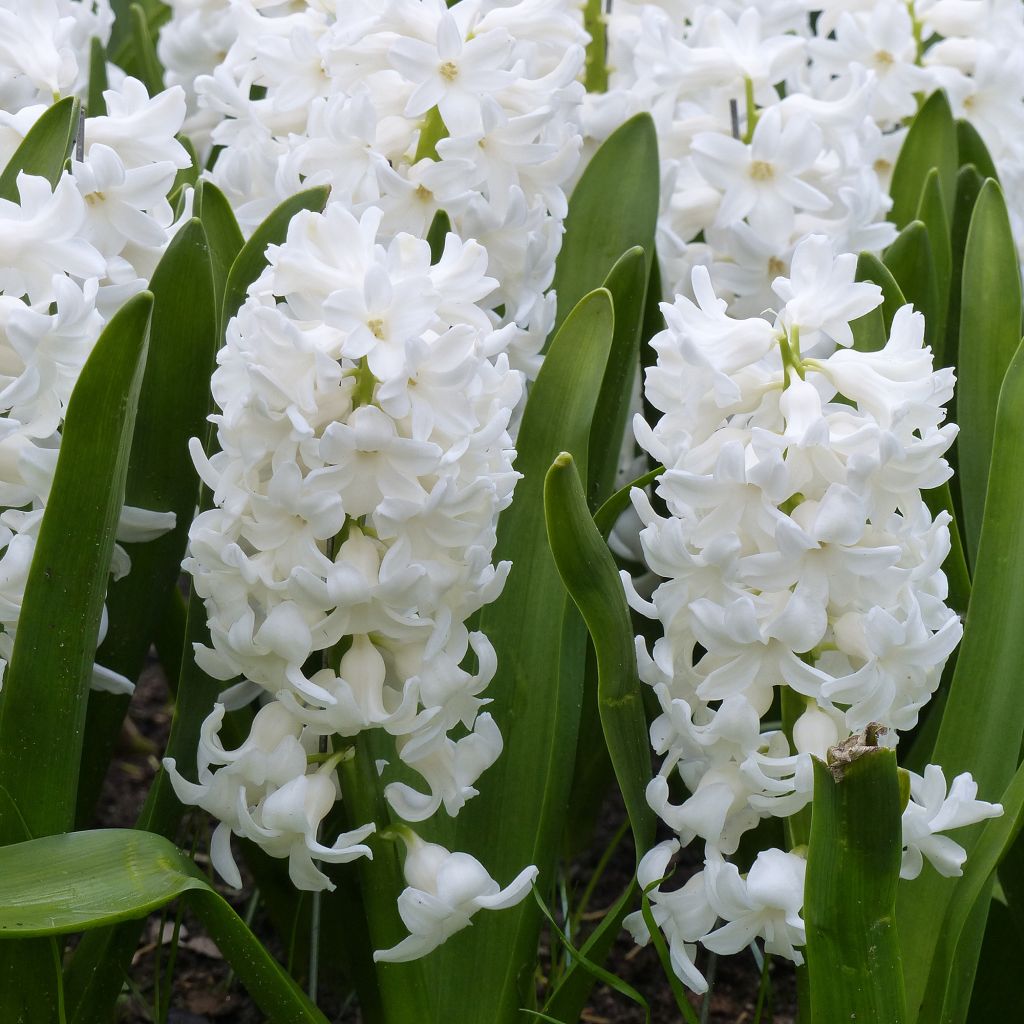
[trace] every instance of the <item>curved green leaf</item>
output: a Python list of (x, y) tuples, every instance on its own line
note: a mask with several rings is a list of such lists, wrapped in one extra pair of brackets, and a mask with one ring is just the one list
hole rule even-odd
[(43, 113), (25, 136), (0, 175), (0, 199), (18, 200), (17, 177), (20, 172), (45, 177), (54, 187), (59, 181), (78, 129), (80, 104), (77, 99), (69, 97), (57, 102)]
[[(1024, 503), (1024, 479), (1018, 470), (1024, 462), (1024, 350), (1019, 348), (1004, 378), (997, 409), (992, 465), (976, 568), (964, 635), (931, 761), (941, 764), (948, 779), (968, 770), (975, 776), (982, 799), (991, 799), (1004, 791), (1016, 769), (1024, 728), (1024, 704), (1020, 699), (1020, 667), (1024, 660), (1024, 632), (1012, 610), (1024, 607), (1024, 535), (1020, 528), (1020, 511)], [(902, 886), (898, 904), (909, 1010), (914, 1015), (925, 993), (932, 957), (956, 880), (944, 879), (927, 867), (919, 878)], [(957, 840), (971, 854), (981, 827), (973, 826), (958, 831)], [(931, 1022), (913, 1015), (923, 1024)]]
[(582, 486), (571, 455), (563, 452), (555, 459), (546, 476), (544, 495), (548, 539), (561, 579), (584, 618), (596, 650), (599, 676), (598, 699), (602, 728), (634, 834), (638, 860), (651, 845), (656, 821), (644, 793), (651, 774), (651, 754), (636, 662), (634, 636), (630, 617), (616, 565), (588, 510)]
[(964, 254), (958, 361), (958, 450), (964, 525), (969, 564), (976, 563), (995, 427), (996, 408), (1004, 375), (1021, 339), (1022, 301), (1019, 265), (1016, 247), (1005, 201), (998, 185), (990, 180), (983, 185), (974, 208)]
[[(137, 679), (175, 589), (199, 488), (188, 449), (189, 438), (204, 434), (210, 405), (209, 384), (217, 344), (215, 299), (210, 253), (202, 223), (194, 218), (175, 235), (156, 268), (151, 281), (154, 303), (148, 358), (136, 421), (125, 491), (125, 505), (176, 515), (174, 529), (144, 543), (124, 545), (131, 559), (131, 573), (110, 585), (107, 596), (108, 634), (96, 657), (100, 664), (132, 680)], [(128, 704), (128, 697), (103, 693), (90, 698), (79, 821), (88, 821)]]
[[(957, 992), (969, 991), (977, 956), (956, 956), (969, 918), (980, 900), (987, 899), (993, 873), (1016, 841), (1024, 821), (1024, 765), (1016, 771), (1001, 800), (1004, 815), (986, 821), (964, 867), (963, 876), (956, 882), (939, 935), (921, 1013), (920, 1020), (952, 1023), (960, 1018), (953, 1015)], [(966, 978), (962, 976), (965, 969), (969, 972)]]
[(163, 90), (163, 71), (155, 47), (155, 36), (150, 27), (148, 16), (142, 5), (133, 2), (128, 10), (131, 23), (131, 34), (133, 69), (145, 86), (151, 96)]
[(603, 283), (624, 252), (636, 246), (642, 246), (650, 257), (657, 218), (660, 172), (656, 131), (650, 115), (643, 113), (633, 117), (614, 132), (600, 147), (576, 185), (570, 199), (563, 244), (557, 260), (553, 287), (557, 294), (558, 308), (555, 331), (585, 294)]
[(944, 365), (956, 367), (958, 360), (960, 323), (961, 315), (963, 265), (969, 226), (983, 181), (973, 164), (961, 167), (957, 180), (957, 191), (951, 230), (951, 241), (952, 263), (944, 353)]
[(614, 336), (592, 426), (588, 458), (591, 470), (588, 497), (591, 508), (596, 509), (612, 494), (624, 435), (627, 428), (635, 378), (639, 364), (640, 335), (644, 318), (648, 280), (648, 261), (643, 248), (637, 246), (624, 253), (612, 268), (603, 286), (612, 294), (615, 325)]
[(925, 341), (935, 352), (939, 339), (939, 316), (940, 300), (937, 275), (928, 230), (922, 222), (915, 220), (906, 226), (884, 254), (884, 263), (893, 276), (906, 300), (925, 316)]
[(939, 180), (948, 220), (952, 218), (957, 172), (959, 166), (957, 132), (949, 103), (941, 89), (932, 94), (915, 117), (897, 159), (890, 188), (893, 204), (888, 216), (901, 230), (914, 219), (928, 174), (934, 168), (938, 169)]
[[(73, 824), (87, 698), (103, 601), (107, 588), (116, 527), (123, 500), (134, 421), (145, 364), (153, 297), (147, 291), (128, 301), (106, 326), (84, 367), (67, 408), (59, 457), (29, 574), (11, 662), (0, 698), (0, 783), (7, 789), (34, 837), (68, 830)], [(21, 834), (6, 817), (0, 817), (0, 839), (9, 841)]]
[(950, 218), (947, 213), (939, 181), (939, 171), (934, 167), (928, 174), (922, 193), (916, 216), (926, 227), (936, 278), (937, 301), (935, 314), (936, 320), (933, 332), (935, 362), (941, 366), (944, 361), (944, 346), (946, 334), (946, 321), (952, 269), (952, 260), (950, 236)]
[[(221, 310), (226, 290), (229, 273), (243, 246), (245, 241), (229, 202), (221, 191), (209, 180), (201, 179), (197, 185), (195, 197), (195, 216), (199, 217), (205, 229), (209, 246), (217, 307), (217, 325), (221, 324)], [(218, 345), (224, 340), (220, 337)]]
[(0, 849), (0, 938), (60, 935), (144, 917), (179, 897), (187, 901), (263, 1012), (279, 1024), (327, 1024), (326, 1020), (188, 858), (165, 838), (134, 830), (113, 829), (45, 837)]
[[(540, 867), (540, 886), (551, 885), (571, 783), (564, 765), (571, 762), (576, 747), (586, 638), (585, 627), (567, 597), (546, 542), (543, 497), (544, 477), (551, 463), (561, 450), (570, 450), (585, 476), (591, 423), (613, 336), (613, 313), (610, 292), (599, 288), (581, 301), (559, 330), (529, 395), (518, 438), (516, 467), (522, 474), (513, 504), (500, 516), (495, 560), (512, 559), (513, 569), (501, 597), (482, 611), (479, 628), (489, 637), (497, 653), (498, 671), (487, 692), (506, 744), (501, 757), (480, 782), (482, 797), (469, 802), (440, 841), (486, 858), (489, 871), (498, 879), (510, 879), (528, 863)], [(481, 916), (472, 929), (454, 936), (438, 954), (437, 975), (430, 975), (436, 996), (434, 1019), (459, 1020), (465, 1024), (495, 1024), (517, 1020), (518, 1008), (527, 1004), (541, 920), (536, 908), (522, 904), (499, 915)], [(381, 979), (386, 999), (404, 984), (402, 972)], [(475, 1000), (468, 1006), (464, 995), (471, 985)]]
[(961, 119), (956, 121), (959, 160), (961, 167), (973, 165), (982, 178), (991, 178), (998, 181), (998, 175), (995, 164), (987, 147), (977, 130), (969, 121)]
[(856, 281), (872, 281), (882, 289), (883, 302), (880, 308), (882, 312), (884, 333), (887, 339), (896, 311), (908, 302), (903, 292), (889, 268), (873, 253), (864, 251), (859, 254), (856, 270)]
[(106, 51), (100, 40), (94, 37), (90, 43), (89, 75), (88, 92), (86, 102), (86, 112), (88, 116), (93, 117), (105, 115), (107, 111), (103, 93), (108, 87), (106, 59)]
[(810, 986), (811, 1007), (810, 1024), (834, 1024), (846, 1020), (903, 1024), (907, 1019), (900, 946), (895, 924), (895, 905), (902, 851), (901, 802), (895, 751), (874, 747), (840, 767), (814, 759), (814, 792), (803, 911), (807, 938), (805, 950)]
[(281, 244), (285, 239), (289, 225), (294, 215), (302, 210), (323, 211), (330, 191), (328, 186), (318, 186), (299, 193), (282, 202), (257, 228), (241, 249), (231, 266), (226, 282), (221, 319), (220, 336), (227, 323), (237, 312), (245, 298), (248, 287), (260, 274), (266, 266), (266, 248), (272, 244)]

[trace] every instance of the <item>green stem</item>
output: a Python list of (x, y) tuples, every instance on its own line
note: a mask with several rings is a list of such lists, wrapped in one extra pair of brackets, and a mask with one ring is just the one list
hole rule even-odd
[(441, 115), (439, 108), (435, 106), (427, 114), (422, 126), (413, 162), (416, 163), (425, 159), (438, 160), (437, 143), (448, 136), (448, 130)]
[(609, 77), (607, 62), (607, 24), (603, 9), (603, 0), (587, 0), (584, 12), (585, 28), (591, 38), (586, 52), (584, 84), (589, 93), (603, 93), (608, 91)]
[(758, 115), (755, 101), (753, 81), (747, 76), (744, 81), (746, 112), (746, 129), (743, 138), (743, 142), (748, 145), (751, 143), (758, 120)]

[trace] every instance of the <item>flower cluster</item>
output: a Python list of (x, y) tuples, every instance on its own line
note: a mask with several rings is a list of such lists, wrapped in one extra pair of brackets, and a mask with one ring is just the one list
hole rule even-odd
[[(486, 635), (467, 629), (469, 616), (499, 595), (510, 565), (492, 565), (497, 515), (510, 503), (516, 478), (509, 424), (522, 395), (522, 374), (510, 368), (502, 333), (477, 303), (494, 288), (484, 248), (450, 233), (435, 263), (428, 242), (408, 234), (384, 235), (381, 209), (370, 207), (358, 219), (337, 201), (320, 214), (301, 213), (292, 220), (285, 243), (268, 249), (269, 265), (232, 321), (212, 380), (219, 451), (208, 460), (194, 441), (194, 457), (215, 504), (192, 524), (187, 567), (207, 608), (212, 646), (196, 648), (197, 662), (216, 679), (241, 679), (233, 698), (270, 695), (240, 750), (225, 753), (217, 741), (223, 706), (208, 719), (197, 785), (185, 782), (167, 761), (179, 797), (219, 817), (216, 867), (229, 882), (238, 879), (227, 845), (231, 831), (254, 840), (273, 856), (288, 856), (294, 883), (315, 890), (333, 884), (310, 860), (344, 861), (370, 852), (361, 842), (376, 826), (372, 821), (325, 848), (316, 841), (316, 827), (338, 798), (333, 769), (360, 733), (377, 729), (392, 738), (397, 764), (383, 767), (385, 797), (398, 818), (420, 823), (443, 807), (452, 816), (476, 793), (475, 782), (502, 752), (502, 738), (482, 695), (497, 665)], [(506, 906), (522, 897), (536, 869), (530, 868), (503, 894), (475, 859), (431, 845), (430, 868), (418, 866), (424, 844), (403, 825), (410, 851), (404, 868), (411, 887), (398, 901), (413, 936), (379, 958), (405, 959), (424, 954), (467, 923), (473, 910)], [(327, 736), (340, 752), (325, 763), (311, 756)]]
[(382, 230), (388, 238), (405, 231), (422, 238), (442, 212), (457, 235), (485, 246), (493, 291), (480, 301), (494, 323), (516, 328), (501, 336), (515, 366), (534, 373), (554, 316), (554, 296), (544, 294), (551, 283), (566, 210), (564, 185), (576, 166), (581, 143), (576, 114), (583, 90), (576, 79), (583, 62), (586, 38), (578, 5), (568, 1), (499, 3), (463, 0), (448, 7), (443, 0), (392, 0), (303, 7), (286, 12), (247, 0), (235, 0), (230, 7), (196, 0), (176, 0), (159, 49), (169, 69), (169, 81), (194, 81), (194, 119), (220, 149), (210, 175), (232, 202), (244, 230), (251, 230), (275, 205), (304, 186), (330, 184), (333, 198), (358, 215), (370, 207), (382, 210)]
[(908, 4), (874, 0), (837, 0), (813, 4), (768, 2), (710, 4), (679, 0), (644, 3), (617, 0), (608, 19), (610, 91), (587, 97), (584, 124), (588, 136), (601, 140), (629, 113), (650, 109), (658, 129), (663, 189), (657, 244), (668, 294), (688, 293), (691, 268), (706, 265), (717, 290), (737, 315), (756, 314), (772, 304), (771, 280), (787, 271), (797, 243), (812, 232), (828, 236), (838, 252), (878, 251), (893, 241), (893, 226), (885, 223), (890, 173), (921, 97), (941, 88), (948, 94), (955, 114), (975, 125), (997, 162), (1024, 254), (1024, 227), (1019, 214), (1024, 162), (1019, 133), (1009, 126), (1024, 126), (1024, 86), (1020, 68), (1024, 21), (1016, 0), (917, 0)]
[[(45, 178), (22, 173), (17, 178), (17, 199), (0, 199), (0, 450), (0, 600), (0, 674), (10, 656), (36, 538), (55, 469), (65, 409), (82, 368), (106, 321), (128, 297), (143, 289), (176, 225), (166, 196), (178, 170), (189, 165), (188, 155), (176, 138), (186, 112), (181, 89), (170, 89), (151, 98), (142, 84), (110, 67), (112, 87), (103, 94), (107, 113), (82, 119), (68, 171), (53, 185)], [(27, 133), (57, 98), (86, 91), (90, 37), (106, 41), (112, 20), (109, 4), (57, 0), (31, 3), (10, 1), (0, 4), (0, 165), (6, 165)], [(145, 541), (173, 526), (173, 514), (125, 508), (117, 535), (120, 541)], [(132, 683), (97, 664), (92, 685), (120, 692), (131, 691)], [(112, 570), (116, 579), (129, 570), (127, 554), (117, 547)]]
[[(941, 567), (949, 548), (948, 515), (931, 516), (920, 492), (942, 484), (951, 473), (943, 457), (957, 430), (943, 421), (954, 383), (952, 370), (932, 370), (931, 352), (923, 346), (924, 318), (906, 305), (895, 314), (888, 340), (880, 352), (853, 351), (850, 323), (882, 302), (877, 285), (854, 282), (855, 256), (834, 257), (828, 238), (813, 235), (796, 246), (790, 277), (772, 282), (781, 306), (773, 320), (731, 317), (702, 266), (692, 271), (696, 303), (682, 297), (662, 306), (668, 328), (651, 341), (659, 359), (646, 376), (646, 397), (662, 415), (653, 428), (637, 416), (636, 440), (665, 470), (655, 487), (662, 511), (639, 489), (633, 492), (647, 564), (663, 579), (648, 602), (622, 574), (633, 608), (660, 621), (665, 631), (650, 651), (638, 640), (641, 678), (652, 687), (662, 711), (651, 726), (652, 743), (664, 761), (648, 789), (648, 802), (686, 844), (698, 836), (706, 843), (706, 870), (679, 893), (653, 895), (683, 979), (697, 982), (692, 943), (720, 952), (737, 951), (760, 934), (769, 950), (799, 961), (803, 868), (800, 853), (764, 850), (744, 880), (724, 859), (763, 817), (792, 815), (811, 801), (811, 754), (823, 757), (828, 748), (874, 721), (894, 731), (913, 727), (962, 631), (959, 617), (943, 603), (948, 589)], [(958, 873), (963, 851), (934, 832), (978, 821), (1000, 810), (976, 799), (969, 777), (958, 777), (947, 800), (942, 772), (930, 766), (924, 780), (915, 779), (905, 817), (905, 876), (919, 872), (923, 853), (945, 873)], [(762, 730), (761, 720), (784, 687), (804, 709), (792, 727), (792, 743), (780, 729)], [(649, 881), (660, 877), (672, 851), (662, 845), (648, 866)], [(690, 795), (679, 804), (670, 799), (669, 777), (677, 770)]]

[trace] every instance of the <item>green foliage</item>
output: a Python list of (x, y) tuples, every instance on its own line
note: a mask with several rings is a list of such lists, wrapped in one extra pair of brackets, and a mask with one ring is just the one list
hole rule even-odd
[(969, 564), (976, 564), (992, 452), (997, 403), (1005, 372), (1020, 342), (1022, 327), (1021, 286), (1014, 239), (1002, 191), (994, 181), (987, 181), (978, 196), (971, 219), (963, 261), (961, 311), (957, 364), (959, 383), (957, 410), (960, 433), (958, 439), (961, 502)]
[(0, 199), (18, 201), (17, 176), (21, 172), (44, 177), (55, 187), (60, 178), (79, 127), (79, 103), (75, 98), (68, 97), (52, 105), (41, 115), (19, 145), (0, 176)]
[(650, 114), (638, 114), (620, 127), (602, 144), (574, 188), (565, 225), (565, 237), (557, 262), (553, 286), (558, 296), (556, 330), (579, 301), (606, 278), (622, 254), (639, 245), (651, 257), (657, 217), (660, 173), (656, 133)]
[(0, 848), (0, 938), (61, 935), (143, 917), (178, 897), (184, 900), (198, 917), (263, 1012), (279, 1024), (327, 1024), (326, 1018), (317, 1010), (191, 861), (163, 837), (133, 830), (108, 829), (47, 837)]
[[(997, 407), (991, 473), (965, 631), (939, 732), (929, 760), (942, 765), (948, 779), (965, 770), (973, 774), (983, 798), (991, 799), (1004, 790), (1016, 768), (1024, 729), (1024, 707), (1019, 696), (1019, 668), (1024, 658), (1024, 633), (1007, 609), (1024, 607), (1024, 540), (1019, 527), (1020, 508), (1024, 502), (1024, 480), (1018, 471), (1024, 457), (1024, 354), (1019, 348), (1005, 376)], [(932, 959), (956, 882), (927, 869), (917, 880), (903, 885), (899, 897), (899, 927), (903, 948), (910, 1022), (933, 1023), (917, 1011), (925, 995)], [(957, 841), (967, 850), (969, 865), (981, 825), (958, 831)]]
[(957, 131), (948, 100), (942, 91), (937, 91), (930, 96), (916, 116), (904, 141), (894, 169), (890, 188), (893, 204), (888, 217), (902, 230), (916, 217), (920, 199), (928, 176), (933, 168), (937, 169), (940, 187), (948, 219), (952, 218), (957, 172), (959, 165)]
[(901, 802), (895, 751), (872, 746), (845, 765), (826, 766), (821, 760), (814, 759), (814, 795), (805, 887), (806, 954), (811, 994), (810, 1024), (834, 1024), (846, 1020), (903, 1024), (907, 1020), (899, 940), (895, 924), (895, 905), (901, 858)]

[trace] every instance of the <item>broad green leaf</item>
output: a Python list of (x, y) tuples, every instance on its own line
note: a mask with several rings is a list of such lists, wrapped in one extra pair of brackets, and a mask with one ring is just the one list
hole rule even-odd
[(260, 274), (266, 266), (266, 248), (272, 244), (281, 244), (285, 239), (289, 225), (294, 215), (302, 210), (323, 211), (330, 189), (326, 186), (318, 186), (299, 193), (282, 202), (259, 226), (243, 246), (232, 264), (227, 277), (219, 333), (223, 337), (223, 329), (227, 323), (237, 312), (245, 298), (248, 287)]
[(54, 186), (59, 181), (78, 129), (80, 104), (76, 98), (68, 97), (56, 103), (44, 112), (25, 136), (0, 175), (0, 199), (18, 201), (17, 176), (21, 172), (44, 177)]
[[(217, 309), (217, 325), (222, 323), (221, 310), (231, 268), (243, 247), (245, 241), (229, 202), (220, 190), (209, 180), (201, 179), (197, 185), (195, 197), (195, 214), (202, 222), (207, 236), (210, 252)], [(224, 340), (220, 336), (218, 345)]]
[(948, 100), (941, 90), (931, 95), (916, 116), (904, 141), (895, 165), (890, 188), (893, 204), (888, 216), (901, 230), (916, 217), (920, 197), (929, 173), (934, 167), (938, 170), (939, 180), (948, 218), (952, 218), (957, 172), (959, 166), (957, 132)]
[[(970, 223), (983, 181), (973, 164), (960, 168), (957, 181), (957, 191), (951, 230), (951, 242), (952, 264), (944, 352), (944, 365), (956, 367), (958, 360), (962, 291), (963, 263)], [(955, 395), (951, 408), (951, 419), (955, 421)]]
[(805, 952), (810, 985), (811, 1011), (809, 1024), (834, 1024), (846, 1020), (896, 1024), (905, 1024), (907, 1019), (899, 940), (895, 925), (895, 907), (902, 852), (901, 803), (895, 751), (876, 747), (856, 757), (848, 765), (828, 767), (815, 757), (813, 811), (808, 850), (803, 914), (807, 938)]
[(277, 1024), (327, 1024), (326, 1018), (315, 1008), (230, 907), (184, 854), (162, 837), (133, 830), (112, 829), (44, 837), (0, 849), (0, 938), (61, 935), (144, 917), (177, 898), (183, 899), (198, 917), (262, 1011)]
[[(1020, 511), (1024, 503), (1024, 481), (1018, 469), (1024, 462), (1024, 351), (1019, 348), (1004, 378), (997, 410), (991, 474), (964, 636), (931, 761), (942, 765), (948, 780), (965, 770), (974, 774), (981, 798), (992, 800), (1005, 789), (1016, 769), (1024, 728), (1024, 704), (1020, 699), (1020, 666), (1024, 661), (1024, 631), (1009, 610), (1024, 607), (1024, 535), (1020, 529)], [(915, 1015), (925, 992), (930, 963), (957, 880), (943, 879), (927, 866), (918, 880), (903, 884), (898, 903), (901, 941), (903, 945), (909, 1011), (920, 1024), (933, 1024)], [(956, 839), (968, 852), (968, 865), (981, 826), (959, 829)]]
[(950, 237), (950, 218), (947, 214), (939, 181), (939, 172), (934, 167), (928, 174), (915, 218), (926, 225), (935, 272), (937, 289), (936, 322), (932, 335), (934, 342), (933, 350), (937, 364), (942, 366), (944, 359), (944, 343), (946, 335), (946, 318), (949, 307), (945, 297), (949, 295), (952, 267), (952, 261)]
[(956, 122), (959, 161), (961, 166), (973, 165), (982, 178), (992, 178), (998, 181), (998, 174), (989, 150), (974, 126), (969, 121), (961, 119)]
[(615, 562), (588, 510), (579, 475), (569, 452), (558, 455), (547, 474), (544, 493), (548, 539), (562, 582), (582, 614), (595, 647), (598, 664), (598, 701), (602, 729), (633, 831), (637, 858), (641, 858), (653, 842), (655, 819), (644, 793), (651, 774), (651, 754), (636, 662), (634, 636), (622, 586)]
[(875, 254), (864, 251), (859, 254), (856, 270), (856, 281), (874, 281), (882, 290), (883, 302), (880, 308), (882, 312), (885, 337), (888, 338), (895, 312), (908, 301), (890, 270)]
[(1017, 251), (1003, 195), (998, 185), (990, 180), (984, 184), (976, 202), (966, 243), (962, 276), (961, 324), (959, 333), (957, 414), (960, 431), (957, 441), (965, 537), (969, 564), (975, 565), (991, 458), (997, 405), (1003, 377), (1021, 339), (1021, 286)]
[(90, 43), (89, 78), (86, 105), (86, 114), (91, 117), (106, 115), (106, 106), (103, 94), (108, 87), (106, 59), (107, 60), (106, 50), (100, 40), (94, 37)]
[[(12, 657), (0, 698), (0, 781), (18, 807), (31, 834), (38, 837), (67, 830), (73, 823), (86, 705), (104, 596), (107, 590), (115, 532), (122, 505), (135, 415), (146, 357), (153, 297), (147, 291), (129, 300), (108, 323), (84, 367), (67, 408), (59, 457), (29, 574)], [(0, 838), (8, 841), (20, 833), (7, 818), (0, 818)]]
[(884, 254), (884, 263), (892, 274), (906, 300), (925, 316), (925, 342), (935, 351), (938, 338), (940, 298), (937, 277), (928, 230), (922, 222), (916, 220), (908, 224)]
[(969, 992), (979, 950), (964, 948), (965, 926), (981, 899), (987, 901), (995, 870), (1016, 841), (1024, 821), (1024, 767), (1017, 770), (1001, 799), (1004, 815), (985, 822), (964, 866), (963, 877), (952, 880), (953, 888), (945, 918), (939, 932), (919, 1021), (962, 1024), (963, 1006), (957, 995)]
[(614, 132), (600, 147), (575, 187), (569, 205), (563, 244), (557, 260), (553, 286), (558, 298), (556, 330), (579, 301), (589, 292), (603, 283), (622, 254), (635, 246), (642, 246), (649, 255), (653, 253), (652, 241), (657, 220), (660, 173), (656, 132), (650, 114), (643, 113), (633, 117)]
[[(198, 483), (188, 449), (189, 438), (204, 434), (210, 405), (209, 382), (217, 346), (215, 299), (210, 254), (203, 225), (195, 217), (175, 235), (156, 268), (150, 283), (154, 301), (148, 358), (135, 425), (125, 492), (125, 504), (150, 511), (175, 513), (175, 528), (143, 543), (125, 544), (133, 568), (127, 576), (110, 584), (107, 596), (108, 634), (96, 657), (100, 664), (134, 681), (144, 668), (146, 656), (174, 594), (198, 493)], [(130, 698), (98, 692), (90, 697), (83, 773), (91, 776), (91, 785), (81, 787), (79, 821), (88, 820)]]
[(594, 418), (589, 447), (590, 483), (587, 497), (591, 509), (597, 509), (613, 492), (623, 438), (628, 424), (634, 382), (639, 364), (639, 348), (644, 316), (648, 278), (648, 263), (643, 248), (635, 247), (627, 252), (615, 263), (603, 285), (612, 295), (615, 323), (615, 332)]
[[(614, 332), (611, 294), (600, 288), (585, 297), (564, 323), (553, 342), (528, 399), (518, 439), (516, 468), (524, 475), (517, 485), (515, 501), (500, 517), (495, 560), (510, 559), (514, 566), (501, 597), (482, 611), (479, 628), (489, 637), (497, 653), (498, 673), (486, 692), (505, 741), (502, 756), (480, 781), (481, 796), (467, 804), (441, 841), (484, 858), (492, 875), (504, 884), (529, 863), (540, 867), (539, 886), (551, 886), (571, 782), (565, 769), (575, 753), (586, 636), (584, 625), (569, 602), (546, 542), (543, 493), (545, 472), (562, 449), (571, 452), (585, 477), (590, 427)], [(479, 915), (470, 929), (453, 937), (439, 953), (431, 981), (436, 994), (435, 1020), (458, 1020), (463, 1024), (497, 1024), (516, 1020), (518, 1008), (529, 1004), (541, 920), (536, 908), (524, 903), (499, 915)], [(382, 980), (382, 989), (402, 984), (401, 972)], [(464, 997), (471, 985), (475, 998), (470, 1006)]]

